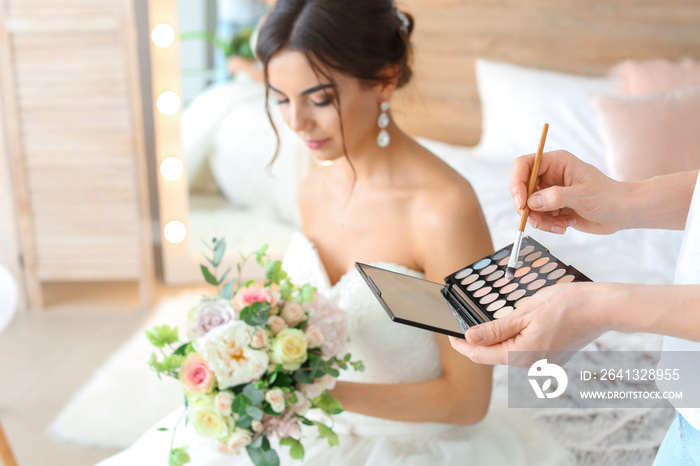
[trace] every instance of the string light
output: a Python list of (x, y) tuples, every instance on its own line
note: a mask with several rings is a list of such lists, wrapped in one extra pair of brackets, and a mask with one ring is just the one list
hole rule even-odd
[(175, 220), (167, 223), (164, 228), (163, 233), (165, 239), (171, 243), (176, 244), (181, 242), (185, 239), (187, 232), (185, 225), (179, 221)]
[(157, 107), (160, 112), (166, 115), (173, 115), (179, 110), (180, 106), (180, 99), (178, 95), (174, 92), (170, 91), (165, 91), (160, 94), (157, 99)]
[(160, 170), (161, 174), (165, 179), (173, 181), (179, 179), (182, 175), (184, 171), (184, 167), (182, 161), (177, 157), (167, 157), (161, 162), (160, 166)]
[(154, 44), (159, 47), (164, 48), (172, 45), (175, 39), (175, 31), (171, 25), (162, 23), (157, 25), (152, 29), (151, 38)]

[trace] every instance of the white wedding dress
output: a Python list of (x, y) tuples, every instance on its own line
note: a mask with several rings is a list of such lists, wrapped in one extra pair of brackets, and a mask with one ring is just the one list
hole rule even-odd
[[(573, 457), (532, 421), (523, 418), (522, 412), (510, 412), (498, 403), (492, 402), (488, 415), (482, 422), (472, 426), (456, 426), (447, 424), (398, 422), (347, 412), (334, 416), (334, 430), (339, 435), (340, 446), (328, 447), (326, 439), (316, 439), (315, 429), (302, 440), (306, 451), (303, 463), (286, 457), (287, 447), (276, 448), (282, 465), (327, 466), (395, 465), (426, 466), (457, 465), (520, 466), (531, 465), (556, 466), (573, 464)], [(332, 287), (314, 245), (302, 234), (294, 234), (282, 265), (296, 284), (310, 283), (326, 296), (337, 300), (337, 304), (349, 314), (349, 350), (354, 360), (362, 360), (366, 367), (364, 372), (345, 371), (339, 380), (365, 383), (408, 383), (430, 380), (440, 376), (440, 354), (434, 333), (391, 322), (356, 270), (349, 271)], [(159, 431), (163, 426), (171, 430), (184, 411), (179, 409), (149, 429), (131, 448), (101, 462), (99, 466), (167, 465), (172, 431)], [(181, 421), (174, 443), (175, 447), (188, 443), (192, 466), (240, 466), (252, 464), (244, 451), (240, 456), (225, 456), (214, 451), (209, 440), (199, 437), (190, 426)], [(392, 263), (376, 263), (375, 265), (409, 275), (422, 277), (421, 273)]]

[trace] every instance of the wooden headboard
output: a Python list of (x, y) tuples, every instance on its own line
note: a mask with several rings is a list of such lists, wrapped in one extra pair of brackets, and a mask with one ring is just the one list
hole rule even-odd
[(480, 106), (475, 81), (474, 64), (477, 57), (535, 67), (591, 75), (605, 75), (612, 65), (624, 59), (666, 58), (674, 60), (684, 57), (700, 58), (700, 0), (413, 0), (398, 0), (399, 7), (413, 15), (415, 22), (413, 37), (415, 48), (413, 80), (405, 89), (397, 93), (393, 113), (401, 127), (410, 134), (462, 145), (472, 145), (478, 143), (481, 127)]

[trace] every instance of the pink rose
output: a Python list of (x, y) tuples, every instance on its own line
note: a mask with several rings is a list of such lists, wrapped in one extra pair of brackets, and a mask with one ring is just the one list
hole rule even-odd
[(320, 346), (323, 343), (324, 339), (323, 335), (317, 325), (311, 325), (306, 328), (305, 337), (307, 341), (308, 347), (313, 348)]
[(221, 299), (222, 300), (204, 300), (196, 307), (191, 316), (188, 328), (190, 339), (194, 339), (203, 336), (212, 329), (228, 322), (235, 318), (235, 312), (229, 301)]
[(254, 286), (243, 288), (237, 292), (233, 299), (233, 303), (236, 310), (238, 312), (256, 302), (264, 302), (271, 303), (272, 297), (267, 289), (254, 285)]
[(200, 392), (204, 393), (208, 392), (213, 388), (215, 380), (213, 372), (211, 371), (207, 362), (202, 356), (196, 353), (190, 353), (181, 364), (179, 377), (183, 384), (185, 389), (189, 392)]
[[(303, 393), (298, 390), (294, 390), (294, 394), (296, 397), (296, 403), (290, 403), (291, 408), (293, 412), (298, 414), (303, 415), (311, 408), (311, 402), (305, 397)], [(288, 395), (288, 399), (291, 398), (291, 394)]]
[(291, 412), (281, 416), (266, 415), (263, 419), (264, 430), (273, 433), (279, 438), (291, 437), (299, 439), (301, 438), (301, 431), (299, 423), (299, 419), (294, 416)]
[(226, 391), (222, 391), (217, 394), (214, 399), (214, 404), (221, 414), (227, 416), (232, 414), (231, 406), (233, 401), (234, 397), (232, 393)]
[(293, 301), (285, 303), (285, 304), (280, 315), (290, 327), (296, 327), (298, 324), (307, 319), (306, 313), (300, 305)]
[(262, 349), (267, 347), (269, 343), (269, 339), (267, 331), (259, 329), (252, 335), (251, 339), (250, 346), (255, 349)]
[(309, 306), (309, 319), (308, 324), (317, 326), (323, 336), (323, 340), (321, 347), (323, 355), (328, 357), (337, 356), (341, 357), (346, 352), (348, 331), (347, 314), (343, 311), (333, 302), (325, 298), (321, 295), (317, 294), (315, 299)]
[(277, 335), (281, 331), (287, 327), (286, 322), (281, 317), (277, 316), (269, 316), (268, 319), (267, 324), (273, 334)]
[(275, 412), (280, 413), (284, 411), (285, 405), (285, 396), (283, 391), (279, 388), (274, 388), (265, 393), (265, 400), (270, 403), (271, 407)]

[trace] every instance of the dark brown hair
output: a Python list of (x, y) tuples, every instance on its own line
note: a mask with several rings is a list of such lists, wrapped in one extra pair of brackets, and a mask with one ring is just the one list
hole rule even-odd
[[(411, 77), (412, 46), (409, 39), (413, 28), (413, 19), (411, 15), (402, 13), (406, 21), (404, 25), (392, 0), (279, 0), (265, 21), (259, 33), (256, 54), (264, 67), (265, 81), (268, 82), (268, 63), (273, 56), (283, 50), (297, 51), (305, 54), (313, 70), (333, 83), (327, 71), (334, 70), (355, 77), (370, 85), (397, 78), (397, 89), (408, 83)], [(398, 65), (397, 76), (387, 76), (384, 71), (386, 65)], [(336, 93), (335, 106), (340, 115), (339, 99)]]

